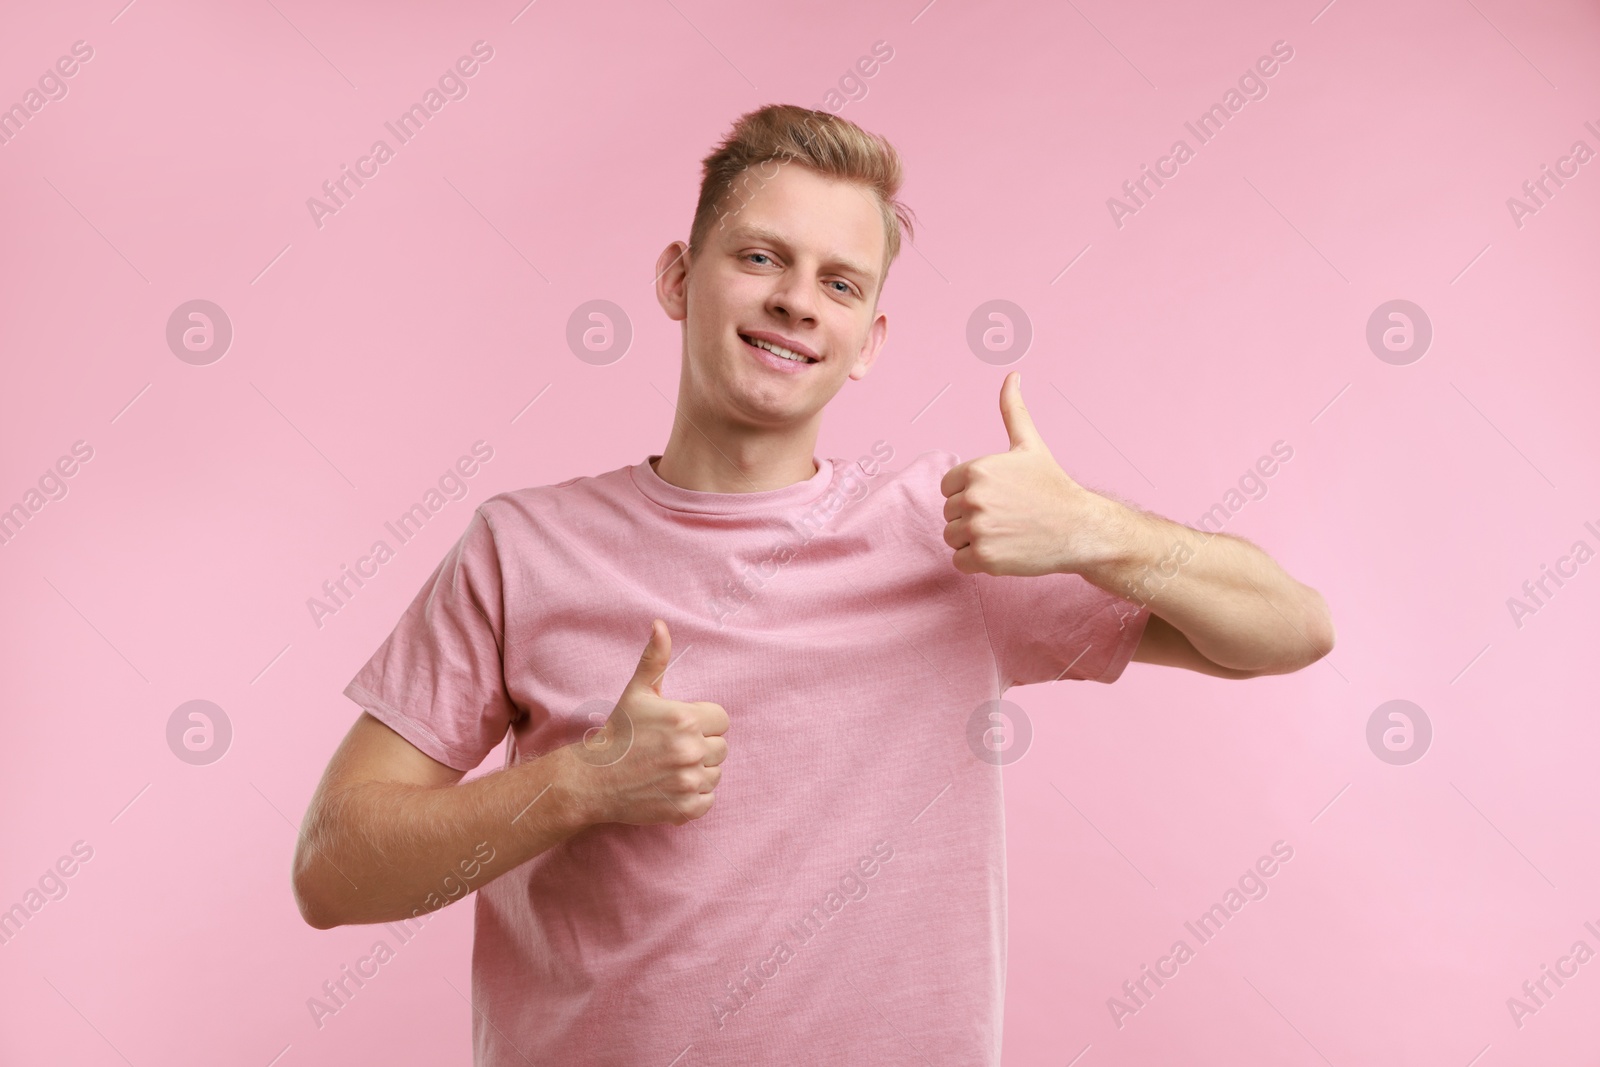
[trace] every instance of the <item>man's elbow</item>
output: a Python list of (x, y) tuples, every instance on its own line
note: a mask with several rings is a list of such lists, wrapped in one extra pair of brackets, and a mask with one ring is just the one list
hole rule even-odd
[(1334, 647), (1336, 638), (1331, 616), (1318, 593), (1315, 607), (1310, 611), (1304, 624), (1294, 630), (1291, 647), (1285, 650), (1285, 658), (1276, 664), (1225, 674), (1224, 677), (1247, 678), (1295, 673), (1310, 666), (1328, 655)]
[(1314, 654), (1307, 664), (1313, 663), (1330, 654), (1336, 644), (1336, 634), (1329, 607), (1321, 594), (1313, 590), (1315, 604), (1311, 614), (1311, 640)]
[(322, 930), (330, 929), (339, 924), (330, 917), (322, 903), (316, 896), (307, 878), (302, 877), (297, 870), (291, 881), (292, 893), (298, 910), (304, 922), (315, 929)]
[(303, 835), (295, 851), (291, 876), (291, 889), (301, 917), (311, 927), (321, 930), (330, 929), (343, 924), (345, 920), (338, 916), (325, 891), (324, 865), (316, 862), (317, 850)]
[(297, 883), (294, 887), (294, 894), (297, 906), (303, 920), (311, 927), (318, 930), (329, 930), (343, 923), (327, 911)]
[(1304, 653), (1300, 660), (1283, 673), (1301, 670), (1326, 657), (1334, 648), (1336, 641), (1335, 629), (1327, 606), (1321, 595), (1313, 592), (1316, 598), (1314, 608), (1310, 611), (1306, 626), (1302, 632), (1305, 638), (1303, 645)]

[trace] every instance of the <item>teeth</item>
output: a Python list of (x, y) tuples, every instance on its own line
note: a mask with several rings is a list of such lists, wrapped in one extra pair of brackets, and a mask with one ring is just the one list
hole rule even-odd
[(768, 351), (782, 358), (793, 361), (806, 362), (812, 362), (808, 358), (763, 340), (751, 338), (750, 342), (755, 346)]

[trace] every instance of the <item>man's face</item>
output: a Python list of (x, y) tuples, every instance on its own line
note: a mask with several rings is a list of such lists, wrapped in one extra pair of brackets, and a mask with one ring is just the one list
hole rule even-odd
[[(884, 225), (874, 196), (865, 186), (824, 177), (798, 163), (773, 163), (746, 171), (722, 205), (723, 214), (709, 229), (701, 252), (691, 262), (681, 241), (669, 246), (658, 262), (658, 298), (672, 319), (685, 321), (686, 351), (679, 398), (686, 410), (745, 425), (771, 428), (812, 419), (849, 379), (864, 378), (886, 335), (886, 317), (875, 309), (886, 256)], [(770, 343), (816, 360), (796, 363), (751, 342)]]

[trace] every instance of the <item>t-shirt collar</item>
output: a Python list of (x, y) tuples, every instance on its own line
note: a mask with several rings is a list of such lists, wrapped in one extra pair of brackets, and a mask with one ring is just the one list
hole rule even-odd
[(831, 459), (813, 457), (817, 470), (812, 477), (778, 489), (750, 492), (719, 493), (690, 490), (664, 481), (651, 465), (651, 461), (660, 458), (660, 454), (652, 454), (630, 469), (634, 483), (647, 498), (666, 508), (678, 511), (714, 514), (743, 514), (781, 510), (811, 502), (822, 495), (833, 481), (834, 465)]

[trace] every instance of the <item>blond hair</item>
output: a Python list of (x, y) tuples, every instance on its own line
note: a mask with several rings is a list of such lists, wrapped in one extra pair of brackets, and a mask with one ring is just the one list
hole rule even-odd
[(874, 194), (882, 216), (886, 241), (883, 284), (889, 267), (900, 252), (901, 226), (914, 238), (911, 210), (896, 199), (904, 177), (899, 155), (885, 138), (868, 132), (852, 122), (829, 113), (797, 106), (774, 104), (740, 116), (716, 150), (702, 161), (703, 177), (688, 244), (691, 257), (698, 255), (712, 226), (725, 224), (766, 181), (771, 181), (783, 163), (797, 163), (827, 177), (855, 182), (868, 187)]

